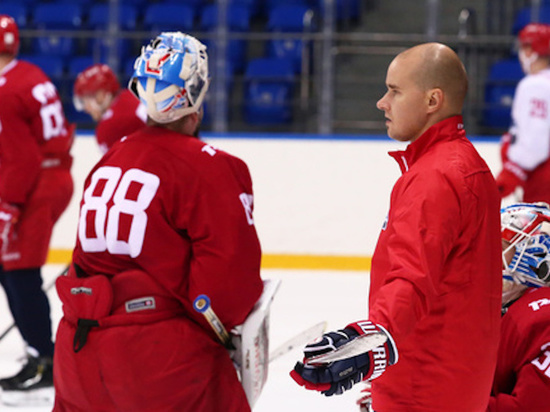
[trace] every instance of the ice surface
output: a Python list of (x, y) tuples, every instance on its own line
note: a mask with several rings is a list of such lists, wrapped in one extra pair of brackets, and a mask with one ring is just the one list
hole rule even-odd
[[(339, 329), (351, 322), (367, 318), (368, 272), (281, 270), (263, 270), (262, 274), (263, 278), (277, 278), (283, 280), (272, 306), (270, 321), (270, 348), (275, 348), (300, 332), (321, 321), (326, 321), (328, 330)], [(301, 358), (301, 350), (297, 348), (280, 357), (270, 364), (268, 380), (253, 412), (290, 412), (314, 411), (319, 412), (358, 411), (355, 401), (359, 396), (360, 387), (356, 387), (340, 396), (327, 397), (300, 387), (288, 376), (295, 362)], [(0, 376), (8, 376), (17, 372), (21, 366), (17, 359), (24, 356), (23, 343), (17, 330), (12, 330), (0, 343)], [(3, 290), (0, 294), (0, 335), (12, 322)], [(54, 329), (61, 316), (61, 306), (53, 287), (48, 293), (52, 307), (52, 316)], [(48, 265), (43, 269), (44, 285), (48, 286), (63, 269), (63, 265)], [(50, 411), (52, 407), (8, 407), (0, 404), (0, 411), (13, 412), (41, 412)]]

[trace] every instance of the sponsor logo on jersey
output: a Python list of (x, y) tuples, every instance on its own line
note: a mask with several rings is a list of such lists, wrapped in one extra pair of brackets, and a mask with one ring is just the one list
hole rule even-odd
[(77, 295), (81, 294), (92, 295), (92, 289), (87, 287), (73, 287), (72, 289), (71, 287), (70, 293), (73, 295)]
[(144, 310), (155, 309), (156, 307), (155, 299), (152, 297), (144, 297), (125, 302), (126, 313), (129, 313)]

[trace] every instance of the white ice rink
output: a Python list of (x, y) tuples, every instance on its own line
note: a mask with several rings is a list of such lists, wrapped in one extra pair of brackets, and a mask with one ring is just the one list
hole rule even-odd
[[(262, 270), (263, 277), (281, 279), (282, 283), (272, 305), (270, 339), (271, 348), (275, 348), (300, 332), (321, 321), (327, 321), (328, 330), (338, 329), (353, 321), (367, 318), (368, 272), (281, 270)], [(301, 358), (301, 350), (295, 349), (271, 363), (268, 381), (255, 407), (253, 412), (275, 412), (314, 411), (319, 412), (358, 411), (356, 404), (360, 388), (356, 387), (340, 396), (327, 398), (317, 393), (307, 391), (300, 387), (288, 376), (295, 362)], [(13, 330), (0, 343), (0, 377), (15, 374), (21, 366), (16, 360), (24, 355), (22, 341), (17, 331)], [(11, 324), (12, 320), (2, 291), (0, 295), (0, 334)], [(52, 307), (52, 315), (54, 326), (60, 320), (61, 308), (54, 287), (48, 293)], [(44, 285), (48, 286), (63, 269), (63, 265), (49, 265), (44, 268)], [(41, 412), (50, 411), (52, 407), (23, 407), (15, 408), (0, 405), (0, 410), (8, 412)]]

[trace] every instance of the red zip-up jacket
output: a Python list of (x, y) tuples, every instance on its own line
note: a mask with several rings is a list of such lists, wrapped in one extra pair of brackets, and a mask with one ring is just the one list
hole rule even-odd
[(399, 353), (399, 361), (373, 382), (373, 407), (378, 412), (443, 412), (470, 412), (486, 410), (496, 363), (501, 305), (501, 258), (499, 197), (492, 173), (465, 135), (461, 116), (454, 116), (435, 124), (403, 151), (389, 153), (398, 161), (403, 173), (393, 188), (389, 213), (373, 256), (369, 302), (369, 319), (387, 328), (395, 340)]

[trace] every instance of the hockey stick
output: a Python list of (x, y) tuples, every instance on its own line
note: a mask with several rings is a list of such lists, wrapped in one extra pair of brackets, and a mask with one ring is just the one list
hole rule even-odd
[(321, 363), (328, 363), (350, 358), (370, 351), (379, 346), (385, 343), (387, 339), (387, 335), (381, 332), (375, 332), (364, 335), (361, 335), (356, 338), (332, 351), (306, 359), (308, 364)]
[[(65, 275), (68, 272), (70, 265), (69, 263), (50, 283), (45, 286), (44, 291), (45, 292), (47, 292), (52, 289), (55, 285), (56, 279), (61, 276)], [(8, 335), (11, 330), (15, 328), (15, 322), (12, 322), (0, 335), (0, 341), (1, 341)]]
[(275, 349), (270, 353), (269, 358), (270, 363), (281, 356), (289, 352), (298, 346), (302, 346), (306, 344), (315, 338), (321, 336), (324, 332), (326, 328), (327, 322), (321, 322), (303, 331), (291, 338)]
[(199, 295), (192, 304), (195, 310), (203, 315), (214, 331), (218, 337), (222, 344), (228, 348), (232, 348), (231, 338), (225, 327), (212, 308), (210, 300), (207, 295)]

